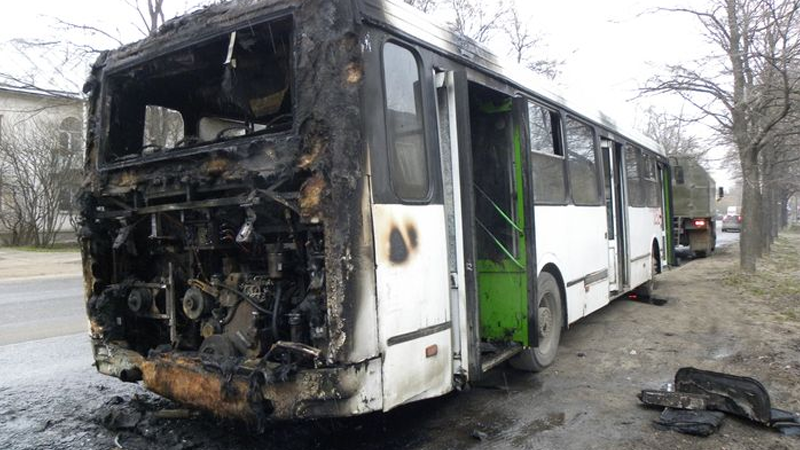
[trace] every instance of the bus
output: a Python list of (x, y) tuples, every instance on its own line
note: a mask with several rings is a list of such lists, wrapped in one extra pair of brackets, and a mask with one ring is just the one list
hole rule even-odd
[(553, 363), (563, 329), (629, 292), (650, 293), (655, 276), (670, 260), (670, 166), (662, 151), (650, 141), (541, 88), (526, 75), (509, 70), (483, 48), (434, 24), (423, 14), (396, 0), (264, 0), (215, 4), (166, 23), (156, 35), (99, 56), (86, 85), (90, 106), (80, 229), (89, 329), (97, 370), (191, 407), (247, 421), (350, 416), (393, 408), (460, 389), (506, 361), (520, 370), (541, 371)]

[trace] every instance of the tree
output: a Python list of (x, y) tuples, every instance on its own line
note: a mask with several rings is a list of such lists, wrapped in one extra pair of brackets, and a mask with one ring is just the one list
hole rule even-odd
[(756, 269), (756, 261), (763, 249), (761, 212), (762, 208), (762, 159), (777, 128), (787, 117), (791, 108), (791, 97), (797, 86), (798, 80), (791, 68), (797, 64), (800, 42), (797, 35), (800, 30), (799, 3), (793, 0), (713, 0), (707, 9), (678, 8), (665, 10), (692, 15), (699, 21), (707, 39), (721, 50), (723, 58), (709, 57), (692, 65), (670, 66), (666, 75), (653, 78), (644, 91), (654, 93), (677, 93), (704, 115), (716, 132), (730, 140), (734, 147), (743, 178), (743, 231), (740, 241), (740, 266), (743, 271), (753, 273)]
[(14, 127), (13, 133), (5, 133), (0, 144), (0, 172), (3, 182), (3, 209), (0, 213), (0, 222), (11, 235), (7, 243), (13, 245), (50, 246), (55, 243), (58, 231), (69, 219), (70, 212), (74, 209), (71, 200), (79, 182), (82, 155), (80, 137), (80, 123), (77, 134), (52, 120), (33, 118)]
[(688, 121), (684, 116), (682, 111), (679, 116), (674, 116), (664, 111), (660, 111), (654, 108), (651, 108), (646, 111), (647, 119), (647, 123), (644, 130), (645, 135), (660, 145), (664, 150), (668, 156), (687, 157), (695, 159), (699, 163), (708, 151), (708, 147), (701, 146), (696, 136), (690, 134), (686, 128)]
[(515, 60), (519, 64), (524, 66), (534, 72), (545, 76), (550, 79), (554, 79), (559, 73), (559, 68), (564, 62), (553, 59), (540, 58), (535, 52), (542, 47), (542, 36), (531, 32), (529, 25), (530, 21), (524, 19), (521, 15), (516, 3), (513, 3), (507, 14), (507, 20), (501, 26), (508, 40), (510, 49), (509, 53)]
[(460, 35), (485, 45), (493, 43), (504, 53), (508, 54), (519, 64), (534, 72), (551, 79), (556, 77), (563, 62), (542, 57), (540, 53), (543, 46), (543, 37), (532, 32), (529, 25), (530, 21), (522, 16), (515, 0), (507, 3), (503, 0), (495, 2), (485, 2), (478, 0), (403, 0), (408, 4), (424, 12), (445, 11), (451, 18), (449, 23), (452, 31)]
[(404, 0), (405, 3), (410, 5), (426, 13), (433, 12), (438, 6), (439, 0)]
[(503, 0), (498, 0), (494, 2), (485, 2), (478, 0), (449, 0), (449, 6), (454, 18), (451, 23), (451, 27), (454, 32), (480, 43), (486, 43), (495, 36), (497, 32), (502, 31), (504, 23), (508, 16), (509, 9)]
[(140, 4), (139, 0), (125, 0), (126, 4), (135, 10), (142, 22), (143, 28), (142, 28), (137, 25), (137, 29), (145, 36), (151, 36), (155, 34), (160, 26), (165, 22), (165, 16), (163, 6), (164, 0), (147, 0), (146, 8)]
[[(15, 87), (22, 87), (52, 93), (70, 92), (79, 93), (91, 66), (102, 51), (120, 46), (131, 40), (155, 34), (166, 19), (165, 0), (120, 0), (130, 8), (136, 19), (126, 26), (121, 25), (111, 29), (106, 29), (90, 24), (70, 21), (60, 18), (52, 18), (53, 36), (34, 39), (14, 39), (1, 44), (5, 54), (14, 60), (9, 64), (4, 64), (0, 71), (0, 81)], [(205, 4), (208, 0), (196, 0), (195, 4)]]

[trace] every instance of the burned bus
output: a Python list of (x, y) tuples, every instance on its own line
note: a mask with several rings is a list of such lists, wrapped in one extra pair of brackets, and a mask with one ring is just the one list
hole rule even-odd
[(668, 256), (668, 161), (647, 139), (623, 131), (605, 116), (584, 112), (520, 75), (507, 71), (488, 51), (428, 21), (424, 15), (395, 0), (261, 0), (217, 4), (166, 23), (154, 36), (100, 56), (87, 83), (90, 107), (80, 235), (91, 340), (98, 370), (192, 407), (247, 420), (348, 416), (389, 409), (456, 390), (506, 361), (523, 370), (541, 371), (554, 361), (563, 328), (632, 290), (648, 291)]

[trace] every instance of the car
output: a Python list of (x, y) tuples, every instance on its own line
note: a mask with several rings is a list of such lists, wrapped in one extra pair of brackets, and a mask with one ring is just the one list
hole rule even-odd
[(722, 232), (726, 232), (733, 231), (740, 232), (741, 230), (742, 217), (741, 214), (726, 214), (722, 221)]

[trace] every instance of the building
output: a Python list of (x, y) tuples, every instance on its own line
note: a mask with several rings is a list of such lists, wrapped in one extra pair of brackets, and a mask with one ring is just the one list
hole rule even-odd
[[(16, 191), (14, 187), (26, 182), (30, 185), (34, 176), (27, 176), (21, 180), (22, 175), (32, 172), (18, 167), (22, 163), (27, 164), (31, 170), (44, 163), (37, 159), (37, 148), (47, 146), (60, 155), (68, 156), (70, 187), (64, 190), (56, 189), (60, 198), (58, 202), (60, 212), (48, 220), (55, 225), (59, 240), (68, 240), (74, 238), (74, 230), (70, 223), (71, 195), (75, 190), (82, 159), (84, 144), (84, 121), (86, 104), (79, 94), (57, 91), (47, 91), (0, 84), (0, 180), (0, 245), (15, 242), (14, 236), (19, 234), (22, 220), (14, 211), (20, 199), (14, 197)], [(25, 157), (15, 161), (20, 149), (28, 149)], [(61, 162), (57, 161), (48, 160), (55, 167)], [(60, 174), (66, 173), (66, 169), (60, 168)], [(36, 174), (42, 179), (50, 176), (42, 177), (40, 171)], [(42, 190), (42, 183), (36, 183)]]

